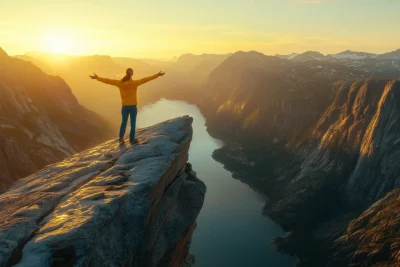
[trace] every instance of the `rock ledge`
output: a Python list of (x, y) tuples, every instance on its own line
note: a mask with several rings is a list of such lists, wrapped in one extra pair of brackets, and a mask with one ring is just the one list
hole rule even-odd
[(73, 156), (60, 163), (50, 165), (38, 172), (20, 180), (0, 196), (0, 266), (159, 266), (184, 266), (192, 257), (188, 252), (192, 233), (196, 225), (196, 219), (202, 207), (206, 188), (191, 169), (191, 165), (187, 163), (189, 146), (192, 138), (192, 117), (181, 117), (138, 131), (139, 145), (120, 145), (117, 141), (113, 140)]

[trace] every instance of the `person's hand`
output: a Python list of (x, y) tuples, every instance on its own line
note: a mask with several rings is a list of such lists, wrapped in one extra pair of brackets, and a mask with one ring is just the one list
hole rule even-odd
[(165, 74), (165, 72), (160, 71), (158, 74), (158, 76), (164, 76)]
[(97, 74), (93, 73), (93, 75), (89, 75), (90, 78), (93, 79), (97, 79), (98, 78)]

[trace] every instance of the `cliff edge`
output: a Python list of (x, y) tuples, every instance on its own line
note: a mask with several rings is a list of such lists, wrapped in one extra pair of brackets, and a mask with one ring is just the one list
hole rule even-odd
[(191, 235), (196, 225), (196, 219), (203, 204), (206, 187), (196, 176), (187, 160), (189, 147), (192, 137), (192, 117), (182, 117), (152, 126), (138, 131), (139, 146), (121, 145), (115, 140), (109, 141), (96, 147), (77, 154), (59, 163), (48, 166), (42, 170), (18, 181), (0, 196), (0, 266), (176, 266), (183, 266), (187, 264)]

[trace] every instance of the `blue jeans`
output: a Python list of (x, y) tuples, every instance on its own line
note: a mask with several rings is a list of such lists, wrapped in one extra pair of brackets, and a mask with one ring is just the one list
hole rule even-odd
[(128, 120), (128, 119), (130, 115), (131, 129), (130, 134), (130, 138), (131, 140), (135, 138), (136, 124), (137, 110), (137, 106), (135, 105), (133, 106), (123, 106), (121, 110), (122, 118), (122, 124), (121, 122), (119, 137), (122, 138), (124, 137)]

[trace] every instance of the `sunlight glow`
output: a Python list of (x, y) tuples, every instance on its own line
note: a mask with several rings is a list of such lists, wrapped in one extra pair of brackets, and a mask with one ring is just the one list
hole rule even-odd
[(60, 53), (74, 53), (73, 48), (73, 40), (72, 40), (66, 36), (62, 35), (50, 35), (45, 38), (46, 48), (47, 52)]

